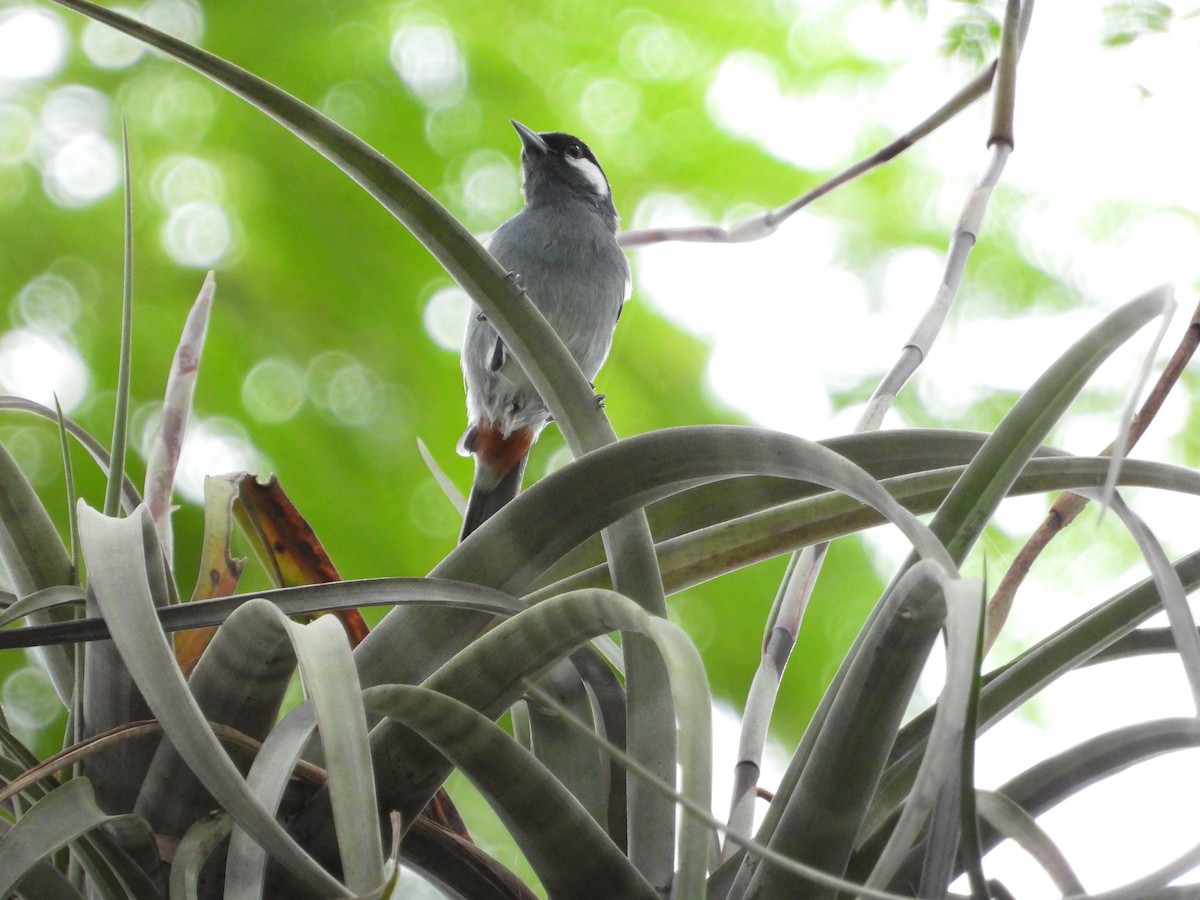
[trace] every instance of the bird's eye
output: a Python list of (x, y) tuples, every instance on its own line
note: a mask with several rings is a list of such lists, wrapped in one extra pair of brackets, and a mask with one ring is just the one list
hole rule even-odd
[(568, 155), (574, 158), (581, 158), (583, 155), (583, 150), (580, 144), (576, 143), (572, 143), (567, 148)]

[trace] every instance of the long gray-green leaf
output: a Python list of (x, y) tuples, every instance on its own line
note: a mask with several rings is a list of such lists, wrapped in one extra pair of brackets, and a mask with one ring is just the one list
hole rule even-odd
[[(54, 410), (27, 398), (8, 395), (0, 395), (0, 410), (24, 412), (61, 425), (88, 453), (100, 468), (107, 471), (110, 460), (110, 454), (103, 444), (72, 419), (60, 415)], [(141, 500), (140, 495), (129, 478), (124, 476), (122, 488), (122, 508), (129, 513)]]
[[(82, 707), (85, 738), (90, 738), (135, 721), (152, 718), (152, 713), (115, 644), (109, 640), (90, 645), (84, 655), (84, 669)], [(155, 737), (134, 742), (124, 742), (107, 752), (86, 757), (82, 763), (82, 771), (91, 779), (99, 803), (106, 809), (123, 812), (132, 811), (159, 739)], [(160, 607), (168, 601), (167, 579), (155, 530), (146, 519), (147, 526), (139, 535), (141, 547), (140, 566), (121, 572), (120, 579), (140, 579), (153, 606)], [(94, 617), (102, 614), (95, 595), (95, 581), (90, 572), (86, 611)], [(115, 560), (108, 560), (104, 564), (113, 569), (117, 564)], [(93, 558), (85, 555), (85, 561), (92, 562)]]
[(360, 698), (360, 687), (347, 636), (341, 622), (333, 616), (322, 616), (307, 625), (294, 623), (266, 601), (258, 600), (290, 634), (299, 664), (305, 692), (316, 713), (326, 766), (334, 820), (347, 888), (361, 896), (375, 890), (384, 878), (384, 859), (368, 735), (366, 714)]
[(312, 860), (249, 792), (241, 776), (204, 719), (175, 662), (173, 651), (157, 620), (146, 574), (147, 564), (142, 527), (153, 529), (145, 507), (140, 505), (128, 519), (114, 519), (103, 516), (81, 501), (79, 517), (82, 543), (92, 587), (126, 666), (165, 732), (223, 808), (304, 883), (327, 895), (346, 896), (347, 890)]
[(362, 694), (368, 708), (416, 730), (454, 763), (480, 790), (517, 841), (550, 896), (586, 900), (608, 900), (615, 897), (657, 900), (656, 892), (572, 795), (530, 754), (489, 719), (456, 700), (426, 688), (398, 685), (371, 687)]
[[(981, 734), (1058, 678), (1079, 666), (1131, 632), (1140, 624), (1160, 609), (1159, 593), (1154, 579), (1148, 578), (1078, 617), (1004, 667), (988, 674), (980, 696), (978, 729)], [(863, 834), (875, 832), (907, 790), (924, 749), (932, 714), (923, 713), (904, 727), (897, 742), (880, 795)], [(1200, 554), (1200, 550), (1177, 562), (1174, 568), (1186, 592), (1194, 591), (1200, 584)]]
[(124, 203), (123, 280), (117, 383), (115, 394), (114, 417), (110, 459), (104, 505), (104, 514), (115, 517), (120, 509), (121, 491), (125, 475), (132, 354), (132, 320), (133, 238), (131, 176), (128, 135), (124, 121), (122, 121), (122, 148)]
[(1027, 852), (1037, 861), (1064, 895), (1087, 893), (1062, 852), (1032, 816), (1002, 793), (993, 791), (977, 791), (977, 808), (981, 817), (989, 826), (1006, 839), (1010, 839)]
[[(226, 725), (257, 741), (265, 740), (278, 718), (280, 707), (297, 663), (288, 635), (279, 626), (278, 619), (259, 604), (248, 602), (238, 607), (214, 636), (188, 680), (188, 688), (207, 720)], [(213, 808), (213, 798), (170, 742), (161, 742), (139, 792), (135, 810), (149, 821), (158, 834), (177, 839), (197, 820)]]
[[(284, 638), (292, 644), (286, 656), (299, 664), (304, 688), (319, 727), (326, 768), (338, 848), (348, 888), (359, 896), (370, 894), (384, 878), (384, 859), (370, 755), (366, 717), (350, 647), (340, 622), (332, 616), (322, 616), (307, 625), (294, 623), (270, 602), (259, 598), (250, 601), (217, 633), (250, 624), (268, 647)], [(254, 857), (254, 873), (250, 879), (237, 879), (229, 889), (243, 895), (255, 895), (261, 868)], [(255, 684), (232, 680), (227, 689), (233, 701), (254, 690)], [(265, 805), (273, 810), (276, 798), (270, 796)], [(295, 759), (289, 758), (288, 773)]]
[(1073, 345), (1023, 394), (997, 427), (939, 509), (931, 524), (934, 533), (943, 540), (955, 561), (962, 561), (1021, 471), (1066, 409), (1102, 362), (1150, 320), (1162, 313), (1162, 299), (1155, 291), (1127, 303), (1110, 314)]
[(77, 585), (59, 585), (41, 589), (25, 596), (8, 606), (0, 616), (0, 628), (19, 619), (66, 605), (82, 605), (85, 599), (85, 592)]
[[(508, 616), (526, 607), (519, 599), (484, 586), (442, 579), (401, 577), (368, 579), (299, 586), (159, 608), (158, 613), (163, 629), (168, 632), (219, 625), (254, 597), (265, 598), (287, 615), (303, 615), (321, 611), (375, 606), (424, 605), (441, 606), (453, 615), (455, 610), (487, 613), (494, 616)], [(102, 618), (90, 618), (48, 626), (38, 626), (0, 631), (0, 650), (107, 639), (110, 635)]]
[(218, 814), (196, 821), (177, 845), (172, 863), (169, 890), (169, 900), (199, 900), (198, 882), (201, 872), (213, 853), (228, 837), (232, 828), (232, 820), (226, 814)]
[[(944, 569), (929, 559), (909, 568), (883, 598), (829, 690), (832, 697), (814, 735), (807, 737), (793, 758), (759, 835), (776, 852), (836, 876), (843, 874), (897, 730), (931, 646), (946, 616), (944, 589), (955, 582)], [(783, 897), (803, 888), (806, 897), (831, 897), (833, 893), (802, 882), (795, 875), (772, 866), (762, 866), (748, 856), (730, 893), (730, 899)]]
[[(305, 703), (291, 711), (268, 735), (253, 763), (247, 781), (249, 790), (267, 810), (274, 812), (278, 807), (304, 747), (316, 726), (316, 718), (311, 704)], [(246, 830), (235, 827), (231, 836), (226, 868), (227, 900), (258, 900), (262, 897), (268, 855)]]
[[(763, 486), (756, 499), (743, 505), (744, 513), (655, 543), (668, 595), (726, 573), (800, 547), (886, 523), (885, 516), (847, 495), (831, 493), (790, 499), (809, 485), (778, 483)], [(1099, 487), (1110, 466), (1105, 458), (1056, 457), (1031, 459), (1010, 489), (1009, 497), (1054, 490)], [(966, 466), (950, 466), (880, 480), (888, 492), (915, 515), (935, 511)], [(1200, 473), (1182, 467), (1127, 459), (1119, 475), (1121, 484), (1145, 486), (1200, 495)], [(587, 557), (574, 551), (537, 582), (546, 582), (552, 572), (561, 577), (544, 585), (524, 598), (531, 603), (567, 590), (611, 586), (607, 569), (602, 564), (584, 568)], [(748, 478), (721, 482), (733, 486), (753, 480)]]
[[(74, 567), (46, 509), (8, 451), (0, 443), (0, 568), (4, 569), (19, 600), (44, 589), (75, 584)], [(44, 653), (48, 671), (59, 698), (66, 704), (73, 695), (74, 661), (72, 648), (62, 647)], [(33, 614), (31, 621), (37, 624), (58, 624), (73, 618), (69, 609)]]
[(69, 781), (47, 794), (22, 815), (0, 841), (0, 896), (8, 897), (35, 864), (95, 828), (113, 819), (97, 806), (91, 786), (86, 779), (77, 778)]
[(977, 637), (982, 611), (982, 584), (976, 579), (947, 582), (943, 588), (947, 614), (946, 674), (926, 752), (897, 824), (867, 883), (871, 887), (887, 887), (909, 849), (916, 841), (947, 781), (958, 772), (974, 670)]
[(1197, 633), (1196, 624), (1187, 601), (1186, 591), (1157, 538), (1142, 520), (1114, 493), (1111, 499), (1112, 507), (1130, 532), (1146, 560), (1159, 593), (1161, 603), (1165, 609), (1181, 662), (1191, 689), (1194, 707), (1200, 714), (1200, 637)]
[[(813, 483), (844, 493), (878, 510), (904, 532), (919, 556), (938, 559), (949, 569), (955, 568), (942, 546), (914, 516), (906, 511), (864, 470), (825, 446), (793, 436), (746, 426), (709, 425), (665, 429), (632, 437), (593, 452), (536, 483), (492, 517), (505, 526), (479, 530), (458, 546), (431, 574), (474, 581), (517, 593), (574, 546), (637, 506), (644, 505), (705, 480), (748, 475), (765, 475)], [(568, 496), (575, 514), (566, 521), (553, 513)]]

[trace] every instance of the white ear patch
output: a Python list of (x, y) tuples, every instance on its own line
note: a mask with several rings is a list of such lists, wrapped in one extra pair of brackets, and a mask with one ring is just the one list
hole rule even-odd
[(579, 170), (585, 177), (595, 192), (602, 197), (610, 197), (610, 189), (606, 179), (599, 167), (589, 159), (583, 157), (577, 158), (566, 156), (567, 162)]

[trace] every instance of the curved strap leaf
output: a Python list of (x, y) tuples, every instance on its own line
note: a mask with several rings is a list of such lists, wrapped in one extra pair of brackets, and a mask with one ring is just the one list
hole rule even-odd
[(489, 719), (452, 698), (421, 686), (387, 685), (367, 689), (362, 696), (368, 708), (419, 732), (471, 780), (492, 806), (533, 867), (550, 896), (577, 898), (581, 900), (607, 900), (612, 897), (658, 899), (657, 893), (580, 804), (541, 763)]
[(209, 727), (175, 663), (173, 652), (154, 614), (154, 604), (146, 574), (148, 564), (142, 528), (154, 529), (143, 505), (128, 519), (108, 519), (81, 501), (79, 515), (81, 538), (93, 589), (126, 667), (167, 735), (224, 809), (306, 884), (328, 895), (343, 896), (347, 890), (320, 867), (291, 839), (246, 788), (245, 782)]
[[(264, 740), (277, 720), (280, 706), (296, 667), (296, 657), (289, 637), (275, 618), (258, 604), (248, 603), (237, 608), (224, 625), (218, 628), (208, 649), (188, 680), (189, 690), (208, 721), (227, 725), (256, 740)], [(162, 835), (178, 838), (213, 807), (212, 796), (169, 741), (161, 743), (144, 779), (135, 808)]]
[[(718, 482), (722, 486), (750, 485), (755, 480), (762, 482), (759, 489), (750, 491), (755, 500), (739, 505), (742, 515), (660, 541), (655, 545), (668, 595), (725, 573), (798, 548), (884, 524), (887, 518), (850, 496), (828, 492), (791, 500), (792, 493), (815, 493), (816, 487), (805, 483), (746, 478)], [(1008, 497), (1055, 490), (1077, 490), (1100, 486), (1112, 462), (1103, 457), (1032, 458), (1011, 488)], [(881, 479), (881, 484), (908, 509), (917, 514), (935, 511), (966, 468), (963, 464)], [(606, 565), (582, 566), (591, 555), (573, 551), (553, 566), (546, 575), (559, 580), (537, 579), (540, 586), (525, 598), (532, 603), (562, 591), (591, 587), (610, 587), (611, 581)], [(1200, 495), (1200, 472), (1179, 466), (1127, 460), (1120, 471), (1120, 484), (1152, 487)]]
[(195, 821), (177, 845), (172, 863), (169, 890), (169, 900), (199, 900), (198, 883), (202, 870), (215, 850), (227, 839), (232, 829), (232, 820), (223, 812)]
[(1062, 354), (1016, 402), (984, 444), (961, 478), (941, 505), (930, 526), (943, 541), (955, 560), (962, 561), (1021, 471), (1083, 387), (1102, 363), (1150, 320), (1163, 313), (1163, 299), (1160, 291), (1156, 290), (1123, 305), (1108, 315)]
[[(1029, 814), (1035, 817), (1080, 791), (1136, 764), (1169, 752), (1200, 746), (1200, 722), (1193, 718), (1172, 718), (1139, 723), (1113, 730), (1082, 742), (1031, 767), (1002, 786), (998, 791)], [(1123, 887), (1092, 896), (1115, 900), (1139, 900), (1153, 895), (1172, 881), (1200, 864), (1200, 843), (1171, 862)], [(998, 844), (1004, 836), (988, 826), (981, 829), (982, 846), (985, 852)], [(920, 865), (921, 846), (910, 857), (898, 878), (911, 878)]]
[[(110, 455), (101, 442), (95, 438), (80, 425), (66, 416), (60, 416), (56, 410), (26, 398), (0, 394), (0, 411), (8, 410), (28, 413), (57, 424), (61, 421), (63, 429), (78, 441), (102, 470), (107, 471), (110, 464)], [(122, 489), (122, 509), (130, 513), (141, 501), (140, 495), (127, 475), (123, 478)]]
[[(940, 566), (926, 559), (909, 569), (883, 598), (829, 687), (821, 716), (813, 720), (784, 777), (759, 832), (759, 840), (785, 856), (835, 876), (843, 874), (902, 717), (933, 642), (945, 619), (948, 602), (965, 602), (960, 592), (978, 591), (978, 586), (949, 576)], [(729, 892), (730, 899), (746, 896), (788, 896), (797, 889), (812, 897), (834, 896), (834, 891), (819, 888), (778, 867), (760, 865), (757, 859), (748, 855)]]
[[(43, 504), (9, 452), (0, 443), (0, 568), (4, 569), (19, 601), (44, 589), (75, 585), (77, 579), (72, 561)], [(71, 648), (56, 648), (45, 654), (47, 669), (57, 694), (67, 704), (74, 693), (75, 660)], [(70, 610), (52, 609), (31, 614), (35, 623), (57, 624), (74, 617)]]
[[(1154, 579), (1147, 578), (1077, 618), (1006, 665), (987, 674), (980, 694), (978, 728), (981, 733), (1015, 710), (1055, 680), (1118, 642), (1161, 608), (1159, 593)], [(925, 747), (933, 711), (925, 711), (907, 724), (898, 737), (878, 794), (863, 830), (863, 846), (873, 845), (885, 828), (885, 824), (908, 790)], [(1175, 563), (1174, 568), (1184, 589), (1189, 592), (1200, 586), (1200, 550)]]
[[(174, 632), (222, 624), (238, 608), (255, 598), (266, 599), (290, 617), (330, 609), (348, 609), (373, 606), (438, 605), (454, 610), (484, 612), (491, 616), (507, 616), (526, 608), (525, 604), (512, 596), (480, 585), (429, 578), (377, 578), (286, 588), (203, 601), (197, 601), (155, 610), (165, 632)], [(52, 626), (34, 626), (0, 631), (0, 650), (109, 639), (110, 634), (103, 618), (89, 618)]]
[[(90, 783), (84, 778), (74, 778), (50, 792), (26, 811), (0, 841), (0, 896), (8, 896), (37, 863), (100, 826), (120, 818), (104, 813), (97, 804)], [(129, 886), (139, 900), (150, 900), (158, 896), (152, 884), (144, 877)]]
[[(366, 714), (360, 701), (357, 675), (344, 629), (335, 617), (320, 617), (304, 626), (293, 622), (274, 606), (260, 597), (239, 611), (239, 619), (263, 622), (266, 629), (286, 637), (291, 643), (311, 710), (320, 733), (326, 764), (334, 827), (347, 887), (357, 895), (365, 895), (376, 889), (384, 877), (384, 861), (375, 787), (369, 753)], [(238, 896), (254, 896), (260, 892), (263, 856), (258, 851), (247, 853), (244, 861), (253, 871), (253, 878), (239, 878), (231, 883)], [(229, 684), (228, 691), (236, 697), (251, 687), (243, 683)], [(299, 732), (291, 728), (283, 731), (285, 737), (299, 737)], [(250, 790), (262, 799), (252, 778)], [(239, 823), (235, 825), (235, 835), (244, 830)], [(274, 801), (263, 804), (274, 810)], [(237, 624), (231, 620), (223, 629)], [(271, 761), (277, 760), (273, 747)]]

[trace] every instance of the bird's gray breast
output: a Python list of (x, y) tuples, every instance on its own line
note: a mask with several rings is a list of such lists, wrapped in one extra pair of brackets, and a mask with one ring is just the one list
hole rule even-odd
[(518, 276), (520, 283), (569, 349), (588, 379), (593, 381), (611, 347), (613, 331), (624, 299), (629, 275), (628, 262), (616, 242), (611, 226), (592, 210), (579, 204), (527, 208), (503, 224), (495, 233), (487, 246), (501, 265)]
[[(522, 286), (559, 335), (589, 380), (594, 380), (611, 347), (613, 331), (628, 288), (629, 264), (616, 242), (612, 224), (578, 203), (562, 207), (528, 207), (498, 228), (487, 246), (503, 267), (517, 275)], [(465, 338), (462, 361), (467, 390), (468, 417), (473, 422), (486, 418), (508, 433), (517, 428), (541, 429), (550, 415), (518, 363), (501, 344), (493, 327), (473, 307)]]

